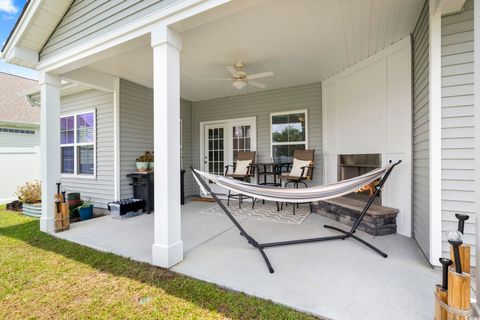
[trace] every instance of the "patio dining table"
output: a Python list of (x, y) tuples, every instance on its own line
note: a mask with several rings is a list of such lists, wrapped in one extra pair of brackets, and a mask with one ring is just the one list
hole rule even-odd
[[(283, 171), (285, 167), (287, 171), (289, 167), (290, 167), (292, 163), (276, 163), (271, 161), (269, 162), (260, 162), (255, 164), (257, 168), (258, 176), (258, 185), (264, 185), (281, 186), (280, 180), (277, 183), (277, 178)], [(268, 176), (273, 176), (273, 182), (269, 182), (267, 179)], [(259, 181), (261, 176), (263, 176), (263, 182)]]

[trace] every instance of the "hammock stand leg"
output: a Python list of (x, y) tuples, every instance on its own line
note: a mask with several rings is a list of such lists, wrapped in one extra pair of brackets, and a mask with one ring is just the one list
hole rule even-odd
[(270, 273), (274, 273), (274, 270), (265, 252), (263, 247), (243, 229), (243, 228), (233, 216), (221, 201), (204, 180), (196, 172), (192, 170), (192, 174), (193, 174), (199, 179), (197, 179), (210, 194), (227, 216), (237, 228), (240, 232), (240, 235), (244, 237), (248, 242), (252, 246), (258, 250), (262, 256), (265, 262)]
[(343, 234), (343, 235), (303, 239), (286, 241), (267, 243), (260, 244), (261, 248), (266, 248), (270, 247), (290, 245), (315, 242), (335, 240), (344, 240), (350, 238), (354, 239), (358, 241), (373, 250), (380, 255), (385, 258), (387, 258), (387, 254), (386, 254), (377, 248), (366, 241), (354, 235), (358, 227), (367, 213), (374, 200), (379, 193), (389, 176), (394, 167), (402, 161), (400, 160), (389, 168), (389, 169), (385, 174), (378, 185), (377, 185), (374, 193), (369, 199), (366, 204), (360, 216), (349, 231), (342, 230), (342, 229), (327, 225), (324, 225), (324, 227), (330, 229), (335, 230)]

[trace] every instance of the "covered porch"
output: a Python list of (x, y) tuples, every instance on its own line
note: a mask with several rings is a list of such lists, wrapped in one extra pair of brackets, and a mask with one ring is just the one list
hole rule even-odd
[[(172, 268), (172, 270), (228, 288), (274, 301), (302, 311), (333, 319), (367, 318), (372, 319), (429, 319), (433, 313), (432, 288), (442, 275), (430, 267), (412, 238), (397, 235), (374, 237), (360, 231), (358, 235), (374, 244), (389, 254), (389, 258), (385, 259), (353, 240), (326, 242), (266, 249), (276, 273), (270, 274), (257, 250), (250, 246), (226, 217), (203, 212), (217, 204), (189, 201), (182, 209), (182, 238), (184, 246), (184, 260)], [(112, 219), (108, 216), (74, 224), (69, 231), (56, 234), (61, 238), (98, 249), (152, 264), (151, 244), (154, 240), (153, 215), (143, 215), (121, 221)], [(253, 236), (262, 241), (274, 241), (322, 235), (336, 235), (322, 227), (326, 223), (344, 227), (316, 214), (310, 214), (301, 225), (240, 218), (240, 222)]]

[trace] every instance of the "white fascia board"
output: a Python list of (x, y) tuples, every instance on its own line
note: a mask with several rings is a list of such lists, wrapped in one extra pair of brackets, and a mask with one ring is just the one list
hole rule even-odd
[(81, 68), (62, 74), (60, 77), (73, 83), (85, 85), (102, 91), (113, 92), (115, 89), (115, 83), (116, 79), (114, 76), (98, 71), (86, 68)]
[(49, 72), (57, 74), (73, 70), (68, 66), (76, 64), (74, 68), (79, 68), (104, 58), (100, 55), (92, 60), (88, 59), (93, 56), (140, 37), (147, 35), (160, 24), (167, 26), (175, 24), (183, 20), (224, 4), (232, 2), (232, 5), (236, 5), (243, 6), (242, 1), (222, 0), (184, 0), (175, 2), (153, 14), (135, 21), (80, 46), (67, 50), (60, 54), (40, 61), (36, 66), (37, 70), (44, 72)]
[[(9, 40), (6, 44), (4, 49), (2, 52), (3, 58), (8, 61), (11, 61), (14, 56), (14, 52), (16, 47), (22, 36), (30, 25), (32, 21), (36, 15), (39, 9), (46, 0), (31, 0), (26, 9), (20, 20), (14, 30)], [(37, 54), (37, 60), (38, 58), (38, 52)]]

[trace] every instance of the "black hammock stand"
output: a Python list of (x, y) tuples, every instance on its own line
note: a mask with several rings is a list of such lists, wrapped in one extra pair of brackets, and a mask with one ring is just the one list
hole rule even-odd
[(258, 243), (253, 237), (248, 234), (245, 230), (233, 216), (227, 208), (218, 197), (216, 193), (212, 191), (210, 187), (201, 176), (192, 169), (193, 174), (202, 185), (210, 194), (227, 216), (237, 228), (240, 232), (241, 236), (245, 237), (249, 244), (258, 250), (265, 261), (270, 273), (274, 273), (274, 270), (264, 250), (266, 248), (280, 246), (300, 244), (334, 240), (344, 240), (350, 238), (358, 241), (371, 249), (386, 259), (388, 255), (366, 241), (354, 235), (358, 227), (367, 213), (374, 200), (384, 185), (394, 167), (401, 163), (401, 159), (399, 161), (393, 164), (386, 172), (379, 183), (375, 188), (375, 192), (369, 198), (361, 214), (349, 231), (346, 231), (336, 227), (328, 225), (324, 225), (324, 228), (332, 229), (343, 234), (340, 235), (293, 240), (265, 243)]

